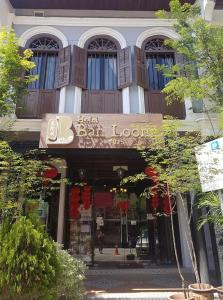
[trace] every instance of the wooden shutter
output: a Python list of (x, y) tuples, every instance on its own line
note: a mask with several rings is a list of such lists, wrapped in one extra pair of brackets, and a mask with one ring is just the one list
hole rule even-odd
[(78, 47), (75, 45), (73, 46), (72, 65), (72, 75), (71, 84), (75, 86), (79, 87), (83, 89), (86, 89), (86, 80), (87, 60), (87, 52), (85, 49)]
[(148, 89), (148, 75), (146, 70), (146, 66), (145, 53), (143, 50), (135, 46), (134, 47), (135, 66), (135, 74), (136, 84), (144, 88), (144, 89)]
[(130, 86), (132, 83), (132, 73), (131, 54), (131, 47), (127, 47), (123, 49), (121, 49), (118, 53), (118, 89), (121, 89)]
[(58, 56), (56, 68), (55, 77), (55, 88), (61, 88), (65, 86), (69, 85), (70, 81), (70, 74), (71, 56), (71, 46), (68, 46), (59, 51)]

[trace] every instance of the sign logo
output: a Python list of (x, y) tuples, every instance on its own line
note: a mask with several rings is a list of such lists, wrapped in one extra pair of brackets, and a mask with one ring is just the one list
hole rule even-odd
[(57, 116), (57, 118), (55, 119), (50, 119), (48, 123), (48, 125), (46, 141), (47, 144), (69, 144), (73, 142), (74, 136), (73, 130), (71, 129), (72, 127), (73, 121), (72, 123), (72, 118), (67, 116)]
[(211, 144), (211, 150), (219, 150), (220, 148), (219, 143), (216, 139), (216, 141), (213, 141)]

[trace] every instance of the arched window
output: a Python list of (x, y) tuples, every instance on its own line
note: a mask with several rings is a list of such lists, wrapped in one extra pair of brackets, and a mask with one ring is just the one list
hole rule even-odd
[(119, 47), (116, 42), (111, 39), (107, 37), (98, 37), (90, 41), (89, 41), (86, 47), (88, 60), (87, 63), (87, 90), (116, 90), (118, 85), (117, 66), (117, 54)]
[(38, 37), (29, 42), (28, 46), (33, 52), (32, 62), (35, 62), (36, 66), (31, 73), (33, 75), (38, 75), (38, 80), (37, 80), (29, 85), (29, 89), (54, 89), (55, 74), (56, 64), (58, 53), (61, 47), (60, 42), (55, 39), (57, 38), (51, 37)]
[(170, 80), (170, 78), (165, 77), (162, 72), (158, 71), (156, 66), (158, 65), (162, 65), (171, 66), (174, 64), (174, 57), (175, 57), (173, 49), (168, 46), (164, 44), (164, 38), (160, 37), (154, 37), (151, 39), (147, 40), (144, 44), (144, 48), (146, 56), (147, 69), (149, 81), (149, 88), (155, 90), (162, 90), (165, 86)]

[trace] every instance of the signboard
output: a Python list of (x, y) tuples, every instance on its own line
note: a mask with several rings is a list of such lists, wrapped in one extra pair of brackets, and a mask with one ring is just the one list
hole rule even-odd
[(201, 183), (202, 191), (205, 192), (223, 189), (223, 138), (220, 138), (204, 144), (196, 148), (196, 158), (198, 163), (198, 167), (200, 178)]
[(150, 142), (149, 139), (151, 126), (162, 126), (162, 114), (138, 114), (134, 115), (114, 114), (82, 114), (78, 115), (74, 114), (46, 114), (44, 119), (42, 120), (40, 142), (39, 147), (42, 148), (136, 148), (140, 146), (148, 147)]

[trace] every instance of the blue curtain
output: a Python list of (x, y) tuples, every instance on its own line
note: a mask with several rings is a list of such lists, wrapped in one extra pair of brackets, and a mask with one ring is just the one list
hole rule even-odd
[(38, 75), (38, 79), (34, 82), (29, 85), (29, 89), (54, 89), (55, 73), (56, 63), (57, 57), (57, 53), (50, 53), (38, 52), (33, 54), (32, 60), (36, 65), (36, 66), (31, 72), (32, 75)]
[(174, 63), (174, 54), (169, 53), (171, 54), (149, 54), (147, 57), (147, 68), (149, 79), (149, 87), (154, 90), (162, 90), (165, 86), (171, 79), (164, 76), (162, 72), (158, 71), (156, 65), (165, 65), (171, 67)]
[(110, 54), (89, 54), (88, 57), (88, 63), (87, 82), (87, 86), (89, 90), (116, 90), (117, 88), (117, 59), (116, 55)]

